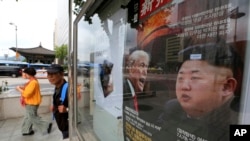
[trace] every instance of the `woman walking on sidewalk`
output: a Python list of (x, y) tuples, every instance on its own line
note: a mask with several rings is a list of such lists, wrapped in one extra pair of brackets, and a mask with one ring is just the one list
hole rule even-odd
[(37, 111), (41, 102), (41, 97), (40, 86), (36, 78), (35, 79), (36, 70), (33, 68), (25, 68), (23, 72), (23, 77), (29, 79), (29, 81), (25, 84), (24, 88), (23, 86), (17, 86), (16, 89), (21, 93), (21, 97), (24, 99), (25, 111), (26, 111), (24, 119), (22, 126), (22, 132), (23, 136), (29, 135), (33, 135), (34, 134), (34, 130), (32, 128), (33, 125), (37, 128), (43, 133), (45, 132), (49, 133), (51, 132), (52, 124), (42, 119), (38, 116)]

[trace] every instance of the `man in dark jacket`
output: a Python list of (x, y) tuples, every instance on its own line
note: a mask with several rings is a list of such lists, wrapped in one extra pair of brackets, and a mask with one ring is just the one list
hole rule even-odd
[(55, 89), (53, 97), (53, 106), (52, 108), (55, 120), (56, 120), (59, 129), (62, 133), (63, 137), (63, 139), (65, 139), (69, 137), (69, 131), (68, 112), (68, 91), (66, 88), (66, 94), (64, 99), (62, 99), (63, 91), (63, 86), (67, 83), (65, 79), (64, 78), (64, 70), (62, 66), (56, 64), (52, 64), (48, 69), (47, 67), (47, 77), (50, 83), (54, 85), (55, 85)]
[(231, 108), (231, 103), (237, 93), (241, 79), (237, 76), (242, 73), (242, 63), (241, 58), (237, 52), (236, 49), (222, 40), (215, 43), (199, 44), (190, 46), (181, 51), (179, 54), (183, 56), (183, 62), (177, 74), (176, 87), (176, 99), (167, 101), (164, 110), (159, 119), (159, 125), (162, 126), (161, 131), (153, 135), (154, 139), (158, 141), (173, 140), (185, 141), (188, 140), (225, 141), (229, 141), (229, 124), (238, 124), (238, 113)]
[(132, 128), (135, 130), (142, 132), (142, 129), (136, 128), (138, 127), (131, 125), (133, 124), (130, 119), (132, 119), (137, 122), (138, 118), (142, 118), (144, 121), (146, 117), (147, 117), (140, 108), (141, 104), (142, 105), (141, 101), (138, 96), (143, 94), (145, 89), (146, 80), (148, 67), (149, 65), (150, 57), (148, 53), (142, 50), (137, 50), (133, 52), (132, 52), (129, 57), (127, 61), (126, 68), (127, 74), (125, 74), (126, 77), (124, 78), (123, 85), (123, 115), (124, 135), (124, 140), (132, 140), (133, 138), (129, 132), (131, 132)]

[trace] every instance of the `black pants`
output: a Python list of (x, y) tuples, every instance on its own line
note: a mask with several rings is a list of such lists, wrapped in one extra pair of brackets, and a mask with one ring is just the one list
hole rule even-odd
[(67, 131), (62, 131), (63, 139), (67, 139), (69, 136), (69, 132)]
[(55, 112), (57, 113), (54, 113), (55, 118), (59, 129), (62, 133), (64, 139), (69, 137), (69, 124), (68, 117), (68, 113), (61, 113)]

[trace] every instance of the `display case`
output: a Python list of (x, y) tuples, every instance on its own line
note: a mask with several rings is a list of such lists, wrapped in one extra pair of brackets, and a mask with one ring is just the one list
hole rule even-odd
[(73, 128), (80, 140), (125, 141), (174, 141), (179, 140), (210, 141), (229, 140), (233, 125), (245, 125), (250, 124), (249, 105), (249, 50), (249, 1), (245, 0), (150, 0), (87, 0), (83, 6), (73, 25), (73, 47), (71, 60), (73, 64), (71, 69), (74, 75), (71, 83), (74, 87), (70, 91), (74, 93), (74, 110), (71, 122), (74, 126)]

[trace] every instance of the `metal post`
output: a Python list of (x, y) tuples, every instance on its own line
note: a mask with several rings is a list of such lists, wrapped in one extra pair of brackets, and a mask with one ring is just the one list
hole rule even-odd
[(16, 35), (16, 60), (19, 60), (18, 49), (17, 36), (17, 25), (15, 25)]
[(236, 11), (235, 23), (234, 36), (234, 43), (236, 43), (236, 39), (237, 29), (237, 24), (238, 12), (238, 8), (237, 6)]
[(17, 35), (17, 25), (14, 23), (8, 23), (11, 25), (15, 26), (15, 30), (16, 34), (15, 32), (16, 36), (15, 34), (16, 38), (16, 61), (19, 60), (18, 56), (19, 58), (18, 53), (18, 48)]
[(242, 17), (245, 16), (245, 13), (241, 12), (239, 12), (239, 7), (236, 7), (236, 8), (232, 10), (230, 14), (230, 18), (235, 20), (235, 25), (234, 29), (235, 27), (234, 32), (234, 43), (236, 43), (237, 37), (237, 19)]

